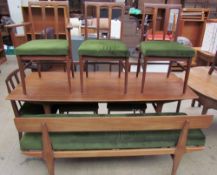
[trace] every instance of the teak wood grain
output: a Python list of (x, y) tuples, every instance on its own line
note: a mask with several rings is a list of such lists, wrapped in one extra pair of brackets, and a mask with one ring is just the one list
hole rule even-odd
[(124, 81), (124, 76), (117, 78), (117, 72), (93, 72), (89, 77), (85, 79), (85, 90), (82, 94), (80, 90), (78, 74), (74, 74), (76, 78), (71, 79), (72, 83), (72, 91), (69, 95), (67, 85), (67, 81), (65, 78), (65, 73), (61, 72), (43, 72), (43, 77), (39, 78), (37, 73), (32, 73), (26, 76), (27, 89), (29, 93), (27, 95), (23, 95), (21, 86), (19, 85), (13, 90), (7, 98), (9, 100), (17, 100), (46, 103), (47, 102), (51, 103), (54, 102), (104, 102), (137, 101), (144, 101), (148, 102), (159, 101), (163, 102), (167, 101), (171, 101), (191, 99), (197, 99), (197, 96), (189, 87), (184, 95), (181, 90), (184, 82), (173, 74), (171, 74), (170, 78), (166, 78), (166, 74), (158, 73), (147, 73), (147, 82), (145, 85), (143, 94), (141, 94), (139, 90), (141, 86), (141, 77), (135, 79), (135, 73), (129, 73), (129, 78), (128, 93), (124, 94), (122, 90), (122, 85)]
[(78, 118), (80, 117), (66, 118), (68, 117), (62, 118), (36, 118), (32, 117), (24, 118), (16, 118), (14, 119), (16, 127), (19, 132), (41, 132), (41, 127), (45, 122), (49, 132), (93, 132), (116, 131), (130, 131), (165, 130), (169, 130), (182, 129), (185, 122), (186, 121), (190, 122), (189, 129), (207, 128), (211, 125), (212, 121), (212, 116), (208, 115), (203, 116), (175, 116), (177, 117), (172, 116), (148, 117), (149, 116), (141, 117), (99, 117), (86, 117)]

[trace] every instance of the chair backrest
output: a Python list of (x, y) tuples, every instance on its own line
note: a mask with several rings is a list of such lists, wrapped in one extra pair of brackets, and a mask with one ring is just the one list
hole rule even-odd
[[(6, 86), (9, 94), (13, 91), (18, 84), (20, 84), (21, 81), (20, 80), (19, 69), (17, 69), (15, 70), (9, 74), (5, 80)], [(11, 101), (12, 106), (15, 116), (19, 116), (19, 112), (18, 112), (19, 110), (22, 106), (22, 102), (18, 101), (17, 102), (15, 101)]]
[[(123, 3), (107, 2), (91, 2), (85, 1), (84, 6), (85, 31), (84, 34), (86, 40), (88, 37), (88, 30), (92, 27), (96, 29), (97, 39), (104, 37), (99, 35), (106, 33), (104, 36), (108, 39), (122, 39), (124, 25), (123, 27), (123, 19), (125, 7)], [(90, 12), (93, 18), (94, 15), (94, 18), (90, 19), (88, 19), (88, 15)]]
[[(28, 6), (29, 20), (32, 24), (32, 28), (31, 32), (32, 34), (32, 38), (35, 39), (38, 37), (36, 36), (40, 34), (46, 39), (50, 37), (48, 36), (53, 34), (51, 33), (54, 33), (54, 38), (60, 38), (62, 34), (63, 35), (67, 33), (66, 28), (67, 25), (69, 21), (69, 8), (68, 1), (38, 1), (40, 2), (33, 1), (29, 1)], [(54, 31), (51, 30), (53, 29)]]
[(15, 118), (15, 124), (19, 132), (42, 132), (42, 126), (45, 125), (47, 126), (49, 132), (103, 132), (107, 131), (111, 132), (120, 131), (141, 131), (164, 130), (182, 130), (186, 122), (190, 123), (188, 129), (199, 129), (207, 128), (211, 125), (213, 118), (211, 115), (186, 116), (154, 116), (134, 117), (136, 116), (128, 117), (72, 117), (74, 118), (64, 117), (59, 118), (57, 117), (47, 117), (46, 116), (38, 118), (30, 115), (28, 118)]
[(182, 4), (160, 4), (144, 3), (143, 13), (142, 22), (141, 40), (144, 40), (144, 38), (147, 40), (176, 40), (179, 33), (180, 24), (180, 20), (182, 8)]

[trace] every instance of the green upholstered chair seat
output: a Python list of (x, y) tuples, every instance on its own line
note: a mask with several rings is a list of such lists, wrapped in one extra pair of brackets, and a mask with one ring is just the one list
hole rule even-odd
[(138, 110), (143, 110), (147, 108), (147, 106), (145, 102), (110, 102), (107, 104), (107, 108), (111, 110), (135, 110), (133, 109)]
[[(53, 150), (65, 150), (63, 151), (72, 150), (90, 150), (113, 149), (122, 149), (145, 148), (153, 148), (174, 147), (177, 143), (180, 131), (148, 131), (144, 132), (113, 132), (91, 133), (51, 133), (50, 135), (52, 143)], [(42, 145), (41, 134), (37, 133), (25, 133), (21, 140), (20, 145), (22, 150), (42, 150)], [(188, 137), (187, 146), (204, 146), (205, 142), (205, 137), (201, 130), (190, 130)]]
[(82, 103), (76, 102), (77, 103), (72, 103), (60, 104), (56, 105), (57, 107), (57, 108), (69, 110), (74, 111), (93, 111), (98, 110), (99, 106), (98, 107), (98, 103), (95, 102), (91, 103), (92, 102), (88, 103), (90, 102), (86, 103)]
[(34, 114), (32, 115), (39, 114), (44, 114), (44, 110), (42, 105), (37, 104), (33, 104), (25, 102), (20, 109), (19, 112), (21, 116), (25, 115), (29, 115)]
[(15, 49), (15, 51), (16, 55), (20, 55), (39, 56), (54, 56), (56, 55), (61, 56), (68, 55), (68, 41), (63, 39), (50, 39), (44, 40), (46, 39), (41, 39), (39, 40), (33, 40), (19, 46)]
[(176, 42), (166, 41), (145, 41), (140, 44), (140, 49), (141, 51), (144, 56), (153, 57), (159, 57), (180, 58), (192, 58), (195, 54), (195, 50), (190, 47), (185, 46)]
[(111, 57), (113, 58), (128, 57), (128, 49), (124, 43), (118, 40), (85, 40), (80, 46), (78, 50), (79, 55), (81, 56), (85, 56), (102, 57)]

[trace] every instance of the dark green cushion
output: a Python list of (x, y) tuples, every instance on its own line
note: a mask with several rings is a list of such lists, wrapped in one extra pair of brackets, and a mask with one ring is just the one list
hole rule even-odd
[(145, 102), (110, 102), (108, 103), (107, 104), (107, 108), (112, 111), (113, 110), (144, 110), (148, 107), (147, 106)]
[(145, 41), (140, 44), (140, 49), (142, 53), (144, 56), (157, 57), (164, 57), (181, 58), (190, 58), (194, 56), (195, 54), (195, 50), (190, 47), (185, 46), (176, 42), (166, 41)]
[(85, 40), (80, 46), (78, 50), (79, 55), (82, 56), (86, 56), (103, 57), (124, 57), (128, 57), (128, 49), (124, 43), (118, 40)]
[(32, 115), (39, 114), (44, 114), (44, 110), (42, 105), (29, 103), (25, 102), (20, 109), (19, 112), (21, 116), (29, 115), (34, 114)]
[(42, 56), (52, 55), (51, 56), (57, 55), (61, 56), (68, 55), (68, 44), (67, 40), (61, 39), (49, 39), (45, 40), (45, 39), (43, 40), (33, 40), (19, 46), (15, 49), (16, 56), (17, 55), (25, 55)]
[[(121, 132), (89, 133), (51, 133), (50, 135), (52, 142), (52, 146), (54, 150), (89, 150), (112, 149), (118, 149), (149, 148), (174, 147), (177, 143), (180, 131), (147, 131), (145, 132)], [(20, 144), (22, 150), (42, 150), (42, 145), (41, 134), (37, 133), (26, 133), (22, 138)], [(189, 132), (187, 146), (204, 146), (205, 142), (205, 137), (201, 130), (192, 130)]]

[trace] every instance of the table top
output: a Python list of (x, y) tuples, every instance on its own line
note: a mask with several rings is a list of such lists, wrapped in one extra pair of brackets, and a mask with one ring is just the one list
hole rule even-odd
[(140, 93), (142, 76), (140, 72), (139, 78), (136, 78), (136, 73), (129, 73), (128, 84), (128, 93), (124, 95), (124, 73), (122, 73), (121, 78), (118, 78), (118, 72), (90, 72), (88, 78), (84, 78), (84, 91), (82, 94), (80, 91), (80, 80), (79, 73), (75, 73), (75, 77), (72, 81), (72, 93), (69, 93), (67, 81), (67, 76), (65, 72), (42, 72), (42, 78), (40, 79), (37, 73), (31, 73), (26, 77), (27, 95), (23, 95), (21, 85), (18, 85), (12, 93), (6, 98), (9, 100), (13, 100), (45, 102), (99, 102), (142, 101), (171, 101), (189, 99), (194, 99), (198, 98), (196, 94), (188, 87), (185, 94), (182, 93), (183, 83), (181, 79), (177, 77), (173, 74), (171, 74), (169, 79), (166, 78), (166, 74), (162, 73), (147, 73), (147, 76), (143, 95)]
[(201, 67), (199, 67), (191, 68), (190, 76), (189, 77), (188, 84), (192, 89), (201, 94), (214, 100), (217, 100), (217, 72), (215, 71), (213, 71), (212, 75), (209, 75), (208, 72), (210, 68), (211, 67), (207, 67), (203, 66)]

